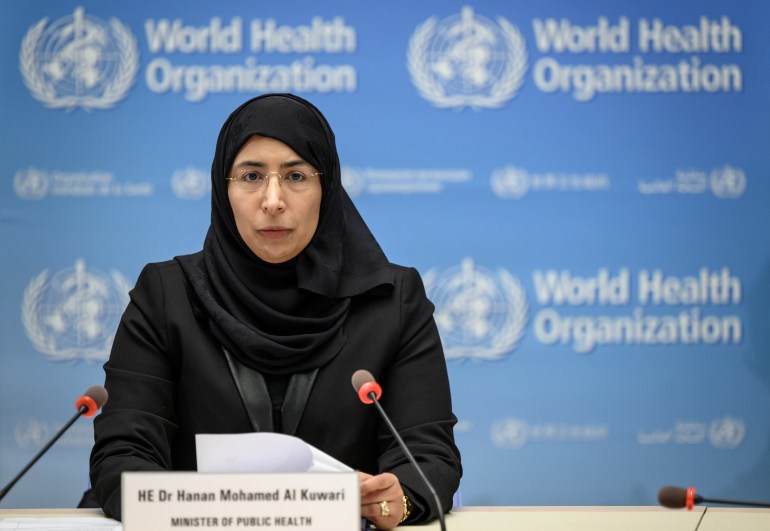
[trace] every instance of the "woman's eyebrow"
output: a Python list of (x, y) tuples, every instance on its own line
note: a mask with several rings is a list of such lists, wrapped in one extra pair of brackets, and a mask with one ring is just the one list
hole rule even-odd
[[(233, 166), (233, 168), (250, 167), (254, 167), (263, 168), (267, 166), (264, 162), (248, 160), (244, 160), (239, 162)], [(310, 165), (302, 159), (293, 159), (280, 164), (280, 168), (285, 168), (303, 165)]]
[(233, 168), (250, 167), (260, 167), (260, 168), (265, 166), (265, 164), (261, 162), (248, 160), (244, 160), (244, 161), (237, 162), (239, 163), (233, 165)]
[(304, 165), (309, 165), (305, 160), (301, 159), (297, 158), (299, 159), (288, 160), (290, 161), (285, 162), (280, 165), (281, 168), (285, 168), (290, 167)]

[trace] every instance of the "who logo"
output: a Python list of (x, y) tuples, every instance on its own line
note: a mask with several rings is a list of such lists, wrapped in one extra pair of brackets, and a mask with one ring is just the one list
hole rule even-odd
[(47, 171), (31, 167), (25, 170), (20, 170), (15, 174), (13, 185), (16, 193), (21, 199), (35, 201), (45, 198), (49, 192), (51, 179)]
[(209, 195), (211, 188), (210, 176), (204, 170), (191, 166), (185, 168), (176, 170), (173, 174), (171, 180), (171, 187), (174, 193), (178, 198), (188, 200), (194, 200), (203, 198)]
[(82, 7), (77, 7), (72, 16), (63, 17), (48, 25), (48, 18), (42, 19), (28, 30), (22, 41), (19, 59), (20, 68), (24, 82), (33, 96), (48, 108), (72, 110), (79, 107), (86, 110), (111, 108), (124, 98), (134, 83), (139, 66), (139, 56), (136, 40), (130, 30), (114, 17), (108, 22), (86, 14)]
[(519, 280), (504, 269), (499, 269), (497, 273), (475, 265), (472, 259), (466, 257), (459, 266), (440, 272), (433, 268), (423, 277), (428, 295), (435, 305), (434, 317), (444, 346), (446, 359), (472, 359), (482, 361), (499, 360), (515, 348), (523, 336), (528, 319), (528, 304), (525, 291)]
[(462, 7), (461, 15), (454, 15), (439, 21), (433, 16), (417, 28), (410, 39), (407, 60), (407, 66), (413, 82), (421, 95), (437, 107), (461, 109), (465, 107), (476, 109), (499, 108), (516, 95), (523, 82), (528, 58), (525, 40), (517, 27), (501, 17), (497, 18), (497, 24), (486, 18), (475, 14), (471, 7)]
[(727, 416), (712, 421), (709, 427), (709, 440), (714, 447), (720, 449), (732, 450), (740, 446), (744, 439), (746, 434), (746, 427), (745, 423), (742, 419)]
[(745, 191), (747, 184), (747, 179), (743, 170), (739, 168), (735, 168), (729, 165), (727, 165), (722, 168), (714, 169), (711, 174), (710, 181), (712, 191), (715, 196), (721, 199), (736, 199), (742, 196)]
[(119, 272), (113, 270), (111, 278), (102, 272), (87, 266), (82, 259), (76, 262), (74, 268), (68, 268), (51, 275), (47, 269), (31, 280), (25, 290), (22, 306), (22, 321), (28, 337), (36, 349), (52, 361), (68, 361), (80, 359), (88, 361), (102, 361), (107, 359), (120, 317), (129, 300), (128, 295), (131, 285)]

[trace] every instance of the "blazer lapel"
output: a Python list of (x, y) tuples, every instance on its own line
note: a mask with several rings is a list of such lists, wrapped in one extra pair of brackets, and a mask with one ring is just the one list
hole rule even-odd
[[(227, 350), (223, 348), (226, 360), (254, 431), (274, 431), (272, 416), (272, 404), (267, 385), (261, 373), (241, 363), (232, 356)], [(290, 435), (294, 435), (299, 424), (319, 369), (317, 368), (309, 372), (292, 374), (289, 382), (281, 411), (283, 424), (283, 432)]]
[(317, 368), (309, 372), (293, 374), (289, 382), (281, 411), (282, 415), (284, 433), (294, 436), (305, 408), (311, 390), (319, 370)]
[(253, 428), (257, 432), (261, 431), (272, 432), (273, 428), (271, 401), (266, 383), (261, 373), (237, 361), (227, 350), (223, 348), (224, 354), (233, 377), (237, 390), (240, 395)]

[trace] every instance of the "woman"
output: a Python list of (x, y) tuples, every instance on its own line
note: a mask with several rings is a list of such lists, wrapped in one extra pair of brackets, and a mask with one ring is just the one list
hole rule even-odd
[(196, 469), (194, 434), (272, 431), (294, 435), (360, 471), (361, 514), (380, 528), (428, 521), (438, 516), (433, 498), (373, 408), (362, 406), (349, 382), (356, 369), (368, 369), (386, 389), (381, 402), (448, 509), (461, 475), (460, 457), (453, 438), (454, 418), (442, 346), (418, 272), (389, 263), (342, 187), (334, 135), (320, 111), (302, 98), (286, 94), (258, 96), (235, 110), (221, 129), (212, 168), (212, 221), (201, 252), (145, 267), (132, 292), (105, 369), (110, 399), (95, 423), (95, 443), (90, 462), (94, 495), (107, 514), (120, 519), (120, 478), (123, 471)]

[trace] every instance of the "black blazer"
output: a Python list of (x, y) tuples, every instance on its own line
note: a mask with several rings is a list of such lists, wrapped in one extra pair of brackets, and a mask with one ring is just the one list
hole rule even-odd
[[(262, 376), (227, 354), (195, 313), (187, 295), (184, 277), (177, 261), (146, 265), (139, 277), (117, 331), (109, 361), (104, 365), (109, 400), (95, 422), (95, 443), (91, 456), (91, 479), (94, 495), (107, 515), (120, 519), (120, 480), (122, 471), (155, 470), (196, 470), (195, 433), (238, 433), (272, 429), (272, 405)], [(459, 453), (452, 432), (456, 419), (452, 412), (449, 386), (443, 351), (433, 317), (433, 309), (416, 270), (393, 265), (396, 286), (389, 292), (354, 296), (345, 326), (346, 341), (340, 353), (327, 365), (313, 372), (292, 376), (282, 408), (283, 432), (297, 436), (355, 469), (372, 474), (394, 472), (416, 507), (409, 522), (429, 521), (437, 516), (432, 496), (410, 464), (373, 407), (361, 404), (351, 384), (351, 376), (357, 369), (368, 369), (383, 386), (382, 404), (439, 495), (445, 510), (449, 509), (462, 473)]]

